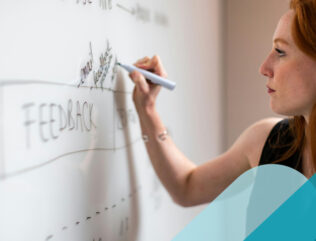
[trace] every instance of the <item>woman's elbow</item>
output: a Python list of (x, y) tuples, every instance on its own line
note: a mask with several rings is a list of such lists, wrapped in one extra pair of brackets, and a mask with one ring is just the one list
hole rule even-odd
[(182, 197), (176, 196), (172, 196), (173, 202), (182, 207), (192, 207), (198, 205), (199, 205), (199, 203), (195, 203), (187, 197), (185, 196), (180, 196)]
[(192, 205), (191, 205), (187, 202), (183, 200), (179, 199), (177, 199), (173, 198), (173, 202), (182, 207), (192, 207)]
[(211, 196), (203, 197), (198, 197), (193, 195), (189, 193), (187, 193), (180, 196), (172, 196), (173, 201), (177, 204), (183, 207), (191, 207), (206, 204), (211, 202), (217, 197), (209, 197)]

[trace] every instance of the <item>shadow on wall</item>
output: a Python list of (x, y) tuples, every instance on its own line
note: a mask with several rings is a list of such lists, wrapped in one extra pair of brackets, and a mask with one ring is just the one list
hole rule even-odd
[[(128, 144), (134, 142), (131, 133), (130, 126), (127, 124), (123, 129), (125, 143), (127, 143), (126, 151), (127, 163), (129, 178), (129, 183), (130, 187), (129, 188), (130, 192), (134, 192), (136, 193), (135, 197), (130, 199), (129, 211), (128, 215), (129, 217), (129, 221), (128, 240), (131, 241), (137, 240), (139, 224), (139, 209), (138, 192), (139, 188), (137, 185), (136, 177), (136, 173), (134, 163), (136, 162), (135, 157), (136, 156), (133, 149), (133, 145)], [(116, 116), (120, 116), (119, 110), (121, 109), (126, 110), (130, 107), (126, 104), (131, 101), (131, 95), (129, 95), (118, 93), (114, 93), (114, 110)], [(122, 72), (118, 70), (114, 88), (112, 89), (119, 90), (125, 90), (125, 81)]]
[[(113, 84), (112, 89), (120, 91), (113, 91), (112, 100), (103, 108), (109, 108), (110, 119), (113, 114), (113, 137), (111, 146), (103, 147), (104, 143), (99, 143), (100, 130), (96, 129), (91, 133), (89, 147), (93, 151), (88, 151), (81, 163), (81, 168), (87, 181), (86, 192), (88, 195), (82, 199), (87, 199), (87, 208), (91, 203), (95, 206), (104, 205), (104, 198), (107, 202), (105, 208), (108, 214), (106, 218), (101, 222), (96, 222), (92, 227), (91, 233), (98, 234), (95, 240), (101, 240), (100, 235), (108, 239), (118, 238), (122, 240), (137, 241), (139, 226), (139, 207), (138, 192), (139, 188), (136, 181), (136, 173), (134, 164), (136, 156), (133, 149), (134, 140), (130, 132), (130, 127), (125, 120), (120, 120), (123, 124), (118, 128), (117, 122), (122, 116), (121, 110), (126, 110), (129, 108), (128, 103), (131, 102), (131, 95), (125, 91), (121, 91), (126, 89), (123, 73), (119, 72), (116, 75), (116, 80)], [(119, 193), (120, 185), (124, 185), (129, 192), (123, 197), (116, 198), (116, 200), (111, 199), (112, 193)], [(124, 135), (119, 141), (124, 143), (117, 147), (115, 141), (119, 132)], [(120, 179), (118, 168), (124, 168), (123, 174), (129, 177)], [(102, 147), (100, 152), (95, 149)], [(100, 213), (105, 210), (96, 210)], [(108, 203), (113, 201), (118, 201), (115, 203)], [(96, 119), (98, 115), (95, 111)], [(117, 160), (118, 156), (122, 159)], [(113, 213), (112, 210), (118, 210)]]

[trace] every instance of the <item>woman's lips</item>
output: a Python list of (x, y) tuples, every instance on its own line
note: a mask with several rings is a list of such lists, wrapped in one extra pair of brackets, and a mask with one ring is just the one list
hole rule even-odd
[(268, 93), (272, 93), (276, 91), (275, 90), (271, 88), (268, 86), (267, 85), (268, 91)]

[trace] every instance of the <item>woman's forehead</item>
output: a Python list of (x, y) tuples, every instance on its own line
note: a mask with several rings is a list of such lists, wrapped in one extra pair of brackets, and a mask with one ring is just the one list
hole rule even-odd
[(273, 36), (273, 41), (276, 39), (282, 39), (291, 44), (293, 43), (292, 33), (291, 28), (292, 30), (292, 24), (294, 16), (294, 12), (293, 10), (289, 10), (281, 17), (278, 23)]

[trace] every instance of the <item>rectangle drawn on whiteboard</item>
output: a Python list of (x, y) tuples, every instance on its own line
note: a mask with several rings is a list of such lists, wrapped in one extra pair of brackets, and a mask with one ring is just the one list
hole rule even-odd
[[(3, 144), (4, 154), (3, 160), (5, 167), (5, 171), (2, 175), (16, 172), (43, 164), (59, 156), (86, 150), (110, 150), (126, 146), (130, 140), (126, 140), (122, 137), (118, 138), (114, 138), (115, 135), (124, 135), (118, 130), (113, 129), (114, 121), (113, 115), (114, 101), (113, 95), (117, 94), (113, 91), (92, 90), (89, 88), (80, 88), (64, 86), (54, 86), (42, 84), (31, 84), (25, 85), (21, 84), (20, 86), (4, 86), (0, 88), (3, 93), (2, 97), (6, 100), (2, 108), (3, 117), (2, 120), (4, 129), (2, 135), (5, 140)], [(120, 115), (117, 119), (121, 119), (121, 126), (125, 128), (130, 124), (137, 125), (136, 119), (133, 116), (133, 112), (130, 108), (128, 111), (119, 111)], [(128, 93), (124, 94), (120, 92), (119, 96), (126, 95), (131, 96)]]

